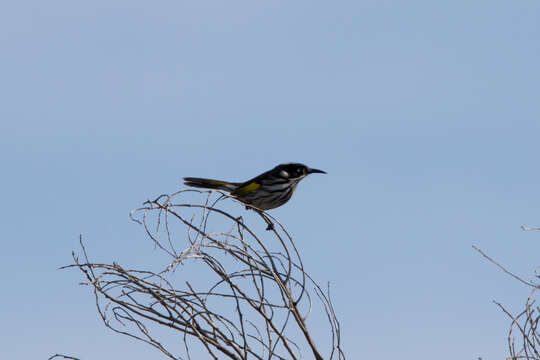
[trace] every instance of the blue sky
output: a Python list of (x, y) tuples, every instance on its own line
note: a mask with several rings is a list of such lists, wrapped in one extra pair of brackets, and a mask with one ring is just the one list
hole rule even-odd
[(530, 291), (483, 260), (470, 246), (475, 244), (528, 280), (537, 264), (540, 233), (520, 231), (521, 224), (540, 225), (539, 207), (540, 53), (540, 3), (536, 1), (295, 1), (190, 1), (96, 1), (88, 2), (28, 0), (2, 4), (0, 14), (0, 158), (2, 166), (2, 208), (3, 249), (0, 258), (4, 326), (0, 330), (0, 358), (39, 359), (60, 352), (86, 359), (128, 358), (135, 359), (160, 358), (156, 351), (105, 329), (95, 311), (90, 289), (76, 285), (83, 280), (78, 272), (56, 270), (69, 262), (82, 232), (92, 259), (101, 262), (121, 261), (142, 266), (155, 265), (159, 258), (139, 227), (129, 221), (127, 213), (148, 198), (182, 188), (182, 176), (206, 176), (241, 182), (282, 162), (299, 161), (329, 173), (304, 180), (290, 203), (272, 212), (293, 234), (314, 277), (321, 283), (331, 281), (336, 311), (342, 322), (343, 345), (348, 358), (415, 359), (499, 359), (505, 357), (508, 320), (491, 301), (495, 299), (517, 312)]

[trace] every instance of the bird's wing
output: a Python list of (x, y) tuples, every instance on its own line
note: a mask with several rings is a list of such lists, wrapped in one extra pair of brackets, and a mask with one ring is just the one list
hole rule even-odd
[(231, 195), (237, 196), (241, 196), (256, 190), (260, 188), (261, 184), (255, 181), (250, 181), (243, 184), (231, 193)]

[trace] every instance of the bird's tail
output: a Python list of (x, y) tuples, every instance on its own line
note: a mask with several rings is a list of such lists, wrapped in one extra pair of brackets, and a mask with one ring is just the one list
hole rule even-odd
[(200, 188), (213, 189), (224, 190), (230, 192), (235, 190), (239, 185), (238, 183), (233, 183), (217, 180), (201, 178), (185, 177), (184, 180), (184, 184), (188, 186)]

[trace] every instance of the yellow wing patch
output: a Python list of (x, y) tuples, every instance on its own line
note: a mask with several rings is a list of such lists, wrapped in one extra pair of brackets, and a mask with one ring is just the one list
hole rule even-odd
[(234, 191), (233, 195), (244, 195), (251, 192), (257, 190), (262, 185), (256, 182), (252, 182), (239, 188)]

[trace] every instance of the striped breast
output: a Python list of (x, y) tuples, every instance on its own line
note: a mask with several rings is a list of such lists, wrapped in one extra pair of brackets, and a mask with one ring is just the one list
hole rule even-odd
[(272, 209), (280, 206), (286, 203), (292, 196), (297, 186), (300, 179), (295, 180), (272, 177), (261, 181), (261, 186), (255, 191), (236, 197), (241, 201), (254, 206), (259, 209), (264, 210)]

